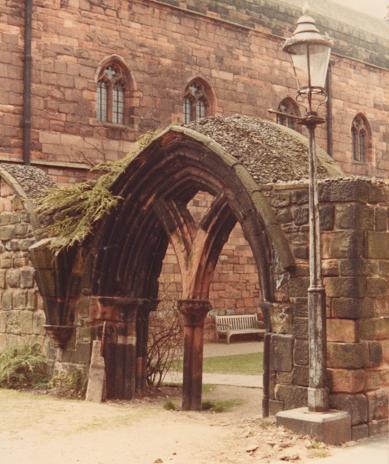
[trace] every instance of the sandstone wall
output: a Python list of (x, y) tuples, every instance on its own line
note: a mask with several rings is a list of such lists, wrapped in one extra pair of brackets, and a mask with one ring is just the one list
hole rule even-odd
[[(250, 1), (240, 3), (242, 11), (229, 1), (219, 1), (215, 7), (208, 2), (163, 2), (139, 0), (109, 0), (104, 2), (85, 0), (41, 0), (33, 5), (33, 40), (32, 155), (34, 163), (43, 164), (54, 179), (62, 183), (82, 179), (86, 165), (104, 159), (115, 159), (129, 151), (132, 142), (142, 133), (182, 120), (182, 102), (185, 86), (193, 77), (201, 76), (207, 80), (214, 91), (216, 112), (227, 115), (237, 113), (270, 118), (268, 107), (276, 108), (283, 97), (295, 95), (295, 84), (291, 64), (281, 49), (282, 39), (278, 36), (288, 34), (297, 10), (278, 7), (276, 2), (263, 2), (259, 6)], [(348, 28), (334, 27), (337, 51), (333, 58), (334, 155), (346, 172), (373, 175), (386, 176), (389, 168), (386, 123), (389, 104), (389, 82), (387, 69), (358, 61), (353, 58), (372, 62), (380, 55), (381, 41), (372, 48), (372, 36), (361, 32), (354, 37)], [(0, 94), (0, 148), (3, 158), (20, 159), (21, 133), (20, 123), (22, 99), (22, 3), (6, 0), (0, 6), (1, 21)], [(121, 56), (128, 65), (135, 83), (132, 104), (133, 123), (129, 126), (115, 126), (98, 122), (95, 117), (96, 72), (102, 60), (113, 53)], [(351, 162), (351, 123), (357, 112), (364, 112), (372, 127), (373, 145), (368, 163)], [(319, 131), (319, 142), (326, 149), (326, 129), (324, 125)]]
[[(328, 377), (331, 393), (331, 407), (351, 412), (354, 439), (388, 430), (389, 408), (389, 265), (388, 244), (389, 236), (388, 221), (389, 189), (387, 185), (376, 184), (361, 180), (324, 181), (320, 186), (323, 272), (327, 299)], [(298, 265), (287, 283), (278, 290), (272, 316), (273, 327), (271, 359), (271, 412), (296, 407), (306, 403), (308, 379), (307, 313), (308, 263), (307, 233), (308, 225), (307, 189), (288, 186), (271, 188), (267, 193), (292, 247)]]
[(6, 347), (24, 341), (36, 341), (43, 343), (45, 339), (45, 332), (43, 326), (45, 322), (45, 318), (34, 277), (34, 269), (30, 261), (28, 249), (35, 241), (31, 224), (30, 212), (26, 210), (24, 202), (20, 196), (9, 183), (0, 177), (0, 351)]

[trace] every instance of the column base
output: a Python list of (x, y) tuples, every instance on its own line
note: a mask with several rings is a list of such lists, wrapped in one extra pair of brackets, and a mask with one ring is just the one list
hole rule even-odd
[(343, 411), (331, 410), (324, 412), (310, 412), (307, 407), (294, 409), (280, 412), (276, 414), (276, 419), (277, 425), (282, 426), (298, 434), (304, 435), (308, 435), (317, 440), (332, 445), (340, 445), (351, 440), (351, 418), (349, 413)]

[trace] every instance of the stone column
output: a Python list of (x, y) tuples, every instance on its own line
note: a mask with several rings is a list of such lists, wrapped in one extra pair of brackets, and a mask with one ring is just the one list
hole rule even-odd
[(183, 393), (182, 410), (201, 410), (202, 388), (203, 350), (204, 320), (211, 306), (208, 300), (187, 299), (178, 301), (178, 307), (183, 317), (184, 333), (184, 354), (183, 377)]
[(137, 326), (136, 330), (137, 334), (136, 355), (136, 392), (141, 394), (144, 390), (146, 385), (147, 354), (150, 312), (156, 309), (158, 302), (158, 300), (139, 299), (137, 315)]

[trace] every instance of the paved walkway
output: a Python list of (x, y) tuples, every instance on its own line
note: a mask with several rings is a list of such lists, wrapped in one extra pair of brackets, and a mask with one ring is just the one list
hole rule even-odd
[[(220, 385), (234, 386), (254, 388), (262, 388), (263, 382), (262, 375), (251, 375), (229, 374), (203, 373), (203, 384)], [(182, 372), (169, 372), (166, 376), (164, 380), (165, 383), (169, 383), (182, 384)]]
[(223, 342), (219, 343), (208, 343), (204, 345), (204, 357), (227, 356), (237, 355), (242, 354), (259, 353), (263, 352), (263, 342), (255, 341), (253, 342), (246, 342), (232, 343), (228, 344)]
[(368, 463), (375, 464), (389, 464), (389, 435), (384, 435), (386, 436), (370, 438), (362, 441), (353, 446), (332, 450), (333, 455), (327, 458), (322, 458), (309, 461), (312, 464), (364, 464)]
[[(209, 343), (204, 345), (204, 357), (209, 358), (219, 356), (230, 356), (242, 354), (259, 353), (263, 352), (263, 342), (244, 342), (227, 344), (225, 343)], [(222, 385), (255, 388), (262, 388), (263, 384), (262, 375), (227, 374), (209, 373), (203, 373), (203, 384)], [(169, 372), (165, 378), (164, 383), (182, 383), (182, 372)]]

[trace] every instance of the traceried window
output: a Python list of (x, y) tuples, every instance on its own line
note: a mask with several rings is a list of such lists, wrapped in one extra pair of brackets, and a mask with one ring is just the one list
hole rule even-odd
[(100, 70), (97, 83), (96, 102), (96, 117), (98, 121), (121, 125), (126, 124), (125, 115), (126, 95), (129, 91), (129, 87), (128, 74), (124, 68), (120, 63), (113, 61)]
[(300, 111), (298, 106), (292, 98), (288, 97), (281, 101), (278, 107), (278, 111), (285, 114), (277, 114), (277, 123), (283, 125), (299, 132), (301, 132), (301, 127), (298, 123), (296, 119), (287, 115), (291, 115), (300, 117)]
[(359, 162), (366, 162), (368, 159), (368, 154), (371, 142), (370, 138), (370, 128), (367, 120), (363, 115), (359, 114), (354, 118), (351, 131), (352, 135), (352, 160)]
[(193, 121), (197, 121), (209, 115), (210, 113), (210, 96), (205, 84), (199, 79), (195, 79), (186, 87), (183, 103), (183, 111), (184, 123), (187, 124)]

